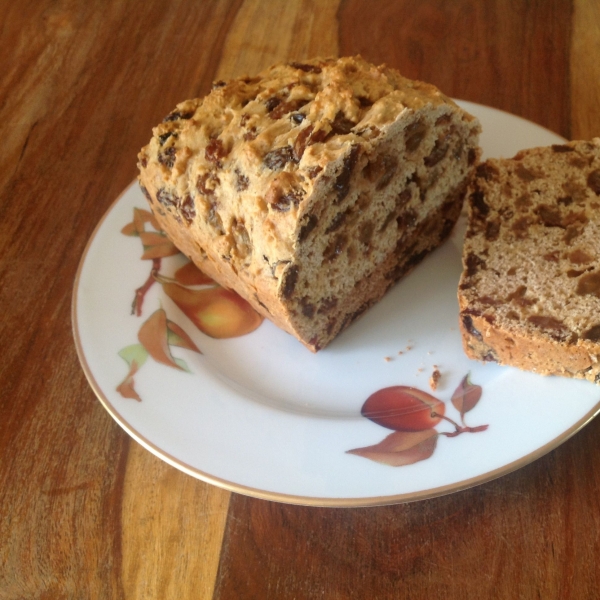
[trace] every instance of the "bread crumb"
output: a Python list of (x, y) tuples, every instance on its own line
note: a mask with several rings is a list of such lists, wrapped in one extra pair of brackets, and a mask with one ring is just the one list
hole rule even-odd
[(434, 365), (434, 369), (429, 381), (429, 385), (434, 392), (437, 389), (439, 381), (441, 377), (441, 374), (439, 370), (436, 365)]
[(387, 363), (388, 362), (392, 361), (392, 358), (389, 356), (385, 356), (387, 357), (384, 357), (384, 359)]

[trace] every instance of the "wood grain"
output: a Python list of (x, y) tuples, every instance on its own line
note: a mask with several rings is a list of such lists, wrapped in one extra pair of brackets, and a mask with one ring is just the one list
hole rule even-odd
[(571, 4), (569, 0), (492, 0), (484, 2), (431, 0), (405, 0), (394, 2), (383, 0), (345, 0), (340, 9), (340, 54), (345, 55), (359, 53), (375, 63), (387, 62), (407, 77), (429, 81), (451, 96), (495, 107), (522, 116), (568, 137), (570, 101), (568, 85)]
[(293, 507), (233, 495), (216, 595), (219, 600), (246, 599), (360, 599), (367, 598), (425, 600), (444, 597), (465, 600), (488, 598), (512, 600), (595, 598), (600, 574), (594, 564), (600, 554), (600, 540), (597, 533), (600, 522), (600, 475), (588, 469), (600, 447), (600, 423), (596, 421), (577, 437), (538, 462), (504, 478), (458, 494), (411, 504), (366, 509), (320, 509)]
[(590, 2), (586, 0), (574, 0), (574, 19), (570, 58), (571, 80), (572, 132), (573, 139), (589, 139), (593, 137), (600, 137), (600, 7), (596, 2)]
[(242, 6), (228, 36), (223, 56), (218, 69), (218, 77), (224, 79), (255, 73), (279, 61), (296, 60), (317, 56), (338, 56), (338, 30), (335, 18), (339, 0), (299, 0), (285, 5), (257, 0), (247, 0)]
[(132, 443), (128, 457), (124, 480), (121, 522), (122, 526), (123, 585), (125, 598), (212, 598), (230, 495), (227, 491), (196, 480), (164, 463), (137, 444)]
[[(146, 568), (167, 575), (160, 565), (163, 556), (180, 554), (209, 539), (195, 526), (181, 532), (180, 539), (161, 529), (154, 543), (162, 552), (146, 553), (144, 546), (152, 532), (128, 530), (124, 542), (122, 516), (124, 493), (146, 468), (138, 459), (128, 460), (130, 441), (101, 408), (85, 380), (75, 354), (70, 323), (70, 296), (77, 265), (86, 241), (104, 211), (135, 175), (136, 152), (148, 140), (151, 128), (183, 98), (206, 91), (211, 83), (229, 22), (238, 8), (235, 2), (202, 3), (154, 2), (137, 11), (127, 2), (60, 2), (3, 3), (0, 12), (3, 33), (2, 64), (9, 66), (0, 81), (0, 119), (12, 127), (5, 128), (0, 167), (0, 298), (3, 308), (0, 330), (4, 350), (0, 368), (2, 387), (0, 403), (0, 598), (123, 598), (126, 589), (136, 586), (133, 552), (144, 559)], [(159, 506), (176, 507), (175, 498), (194, 500), (219, 512), (219, 495), (205, 494), (204, 485), (181, 475), (170, 478)], [(151, 495), (139, 495), (136, 515), (157, 513)], [(208, 561), (207, 577), (214, 576), (214, 562)], [(182, 17), (189, 18), (189, 26), (181, 30)], [(194, 552), (190, 551), (191, 563), (198, 567)], [(128, 580), (124, 581), (125, 558)], [(192, 519), (193, 504), (186, 519)]]

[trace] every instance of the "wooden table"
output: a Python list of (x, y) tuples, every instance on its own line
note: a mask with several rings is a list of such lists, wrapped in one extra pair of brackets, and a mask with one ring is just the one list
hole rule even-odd
[(253, 72), (279, 60), (359, 53), (375, 63), (386, 62), (407, 76), (431, 81), (452, 96), (500, 108), (525, 117), (572, 139), (600, 136), (600, 6), (593, 0), (393, 0), (222, 0), (216, 1), (140, 0), (3, 0), (0, 4), (0, 195), (1, 360), (0, 365), (0, 599), (213, 598), (217, 599), (424, 598), (589, 599), (600, 595), (600, 422), (595, 421), (562, 446), (522, 470), (467, 491), (417, 503), (376, 508), (344, 509), (299, 507), (245, 497), (203, 483), (163, 463), (128, 437), (97, 401), (77, 360), (71, 329), (71, 292), (80, 256), (93, 229), (113, 200), (136, 176), (136, 151), (149, 140), (150, 129), (180, 101), (207, 92), (212, 81)]

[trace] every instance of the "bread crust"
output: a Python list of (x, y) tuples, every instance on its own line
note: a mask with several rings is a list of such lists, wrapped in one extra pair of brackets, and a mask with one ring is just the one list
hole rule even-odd
[(468, 196), (468, 226), (463, 251), (463, 269), (458, 292), (461, 332), (465, 351), (470, 358), (483, 361), (492, 361), (545, 375), (555, 375), (585, 379), (600, 384), (600, 139), (521, 151), (512, 159), (488, 161), (479, 166)]
[(408, 264), (413, 266), (450, 234), (462, 206), (465, 187), (479, 158), (479, 123), (433, 86), (409, 80), (385, 66), (376, 67), (357, 57), (275, 65), (257, 76), (217, 83), (206, 98), (182, 102), (153, 132), (153, 139), (139, 154), (140, 183), (157, 220), (172, 241), (208, 275), (248, 300), (255, 309), (314, 351), (323, 348), (360, 314), (379, 299)]

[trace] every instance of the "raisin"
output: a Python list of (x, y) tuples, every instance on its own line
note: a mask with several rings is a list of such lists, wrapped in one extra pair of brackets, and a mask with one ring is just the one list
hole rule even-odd
[(310, 138), (314, 128), (313, 125), (309, 125), (300, 131), (294, 143), (294, 154), (297, 161), (300, 161), (303, 155), (306, 148), (309, 144)]
[(407, 152), (413, 152), (417, 150), (425, 136), (427, 128), (424, 122), (420, 120), (416, 120), (405, 128), (405, 144)]
[(194, 116), (194, 111), (189, 111), (183, 113), (177, 110), (172, 112), (163, 119), (163, 122), (167, 122), (179, 120), (188, 120)]
[(473, 253), (469, 253), (466, 258), (465, 262), (466, 270), (466, 276), (470, 277), (474, 276), (478, 271), (480, 269), (486, 270), (487, 266), (486, 262), (478, 256)]
[(412, 197), (412, 191), (408, 188), (398, 194), (395, 201), (397, 210), (403, 207), (409, 202)]
[(468, 152), (468, 165), (471, 166), (474, 164), (477, 159), (477, 152), (474, 148), (470, 148)]
[(295, 155), (293, 148), (290, 146), (285, 146), (273, 150), (266, 154), (263, 160), (265, 165), (272, 170), (282, 170), (288, 162), (297, 162), (298, 160)]
[(320, 314), (326, 314), (330, 312), (337, 306), (338, 302), (337, 298), (333, 297), (329, 297), (322, 299), (319, 305), (318, 312)]
[(288, 65), (296, 69), (301, 70), (305, 72), (309, 72), (318, 74), (322, 72), (321, 66), (306, 64), (296, 62), (292, 62)]
[(282, 102), (275, 107), (270, 113), (270, 119), (276, 120), (293, 111), (297, 111), (309, 101), (306, 100), (299, 99), (291, 101)]
[(521, 284), (515, 291), (508, 295), (506, 301), (509, 302), (514, 301), (514, 303), (520, 306), (530, 306), (536, 303), (536, 300), (524, 297), (527, 291), (527, 287)]
[(333, 261), (344, 251), (347, 246), (348, 242), (347, 236), (343, 233), (336, 236), (328, 245), (323, 254), (323, 258), (326, 260)]
[(589, 174), (587, 180), (587, 185), (596, 195), (600, 195), (600, 169), (596, 169)]
[(295, 265), (291, 265), (285, 272), (283, 279), (283, 285), (282, 294), (285, 299), (289, 299), (293, 294), (298, 280), (299, 272), (299, 268)]
[(600, 272), (593, 272), (583, 276), (579, 279), (578, 284), (576, 291), (577, 295), (594, 295), (600, 299)]
[(336, 204), (340, 203), (348, 194), (350, 187), (350, 181), (352, 173), (358, 159), (359, 151), (358, 146), (353, 145), (350, 151), (344, 159), (342, 169), (336, 179), (334, 185), (334, 189), (336, 192)]
[(196, 184), (196, 188), (199, 193), (205, 196), (209, 197), (213, 197), (215, 193), (216, 187), (220, 184), (220, 180), (218, 178), (213, 172), (207, 172), (203, 174), (198, 176)]
[(347, 215), (347, 211), (343, 211), (335, 215), (330, 224), (327, 228), (325, 232), (327, 234), (335, 231), (341, 227), (346, 219)]
[(282, 101), (280, 98), (276, 97), (271, 97), (265, 101), (265, 105), (267, 110), (269, 113), (275, 109)]
[(563, 241), (568, 245), (570, 245), (573, 240), (581, 235), (582, 231), (577, 227), (568, 227), (563, 237)]
[(216, 209), (215, 204), (211, 204), (208, 212), (207, 219), (208, 223), (211, 225), (218, 235), (224, 235), (225, 231), (223, 225), (222, 220)]
[(530, 207), (532, 202), (530, 197), (526, 194), (524, 194), (520, 196), (515, 200), (515, 206), (518, 210), (522, 212), (526, 210)]
[(338, 135), (342, 135), (349, 134), (355, 125), (355, 123), (346, 117), (342, 111), (338, 111), (332, 123), (332, 133)]
[(471, 194), (470, 199), (471, 204), (474, 210), (482, 217), (488, 216), (489, 211), (489, 207), (485, 201), (485, 197), (483, 191), (477, 190)]
[(564, 227), (561, 218), (560, 212), (557, 208), (547, 205), (539, 205), (535, 211), (540, 218), (544, 226), (549, 227)]
[(488, 163), (484, 163), (479, 165), (476, 169), (476, 173), (477, 177), (481, 178), (487, 181), (493, 181), (497, 179), (499, 175), (499, 173), (496, 167)]
[(315, 305), (309, 302), (305, 296), (300, 301), (301, 310), (303, 315), (308, 318), (311, 319), (315, 316), (316, 309)]
[(146, 198), (149, 202), (152, 202), (152, 198), (148, 191), (146, 187), (141, 184), (140, 183), (140, 188), (142, 192)]
[(159, 203), (166, 207), (175, 207), (178, 205), (179, 199), (177, 196), (168, 191), (162, 188), (157, 191), (156, 198)]
[(538, 178), (538, 176), (528, 169), (521, 164), (519, 164), (515, 170), (515, 174), (522, 180), (526, 182), (532, 181)]
[(438, 127), (449, 124), (451, 122), (452, 118), (451, 114), (444, 114), (442, 115), (436, 119), (435, 124)]
[(299, 235), (299, 242), (305, 241), (308, 236), (314, 229), (318, 223), (318, 220), (315, 214), (310, 214), (307, 218), (305, 223), (301, 227)]
[(531, 217), (521, 217), (514, 222), (511, 228), (515, 234), (517, 238), (521, 239), (525, 237), (528, 229), (531, 224)]
[(449, 143), (444, 139), (441, 138), (435, 141), (434, 147), (431, 152), (424, 160), (424, 165), (430, 168), (434, 166), (440, 162), (444, 158), (448, 151), (449, 147)]
[(306, 116), (301, 113), (293, 113), (290, 118), (296, 125), (300, 125), (304, 120)]
[(213, 89), (217, 89), (226, 85), (226, 82), (222, 80), (218, 80), (218, 81), (213, 82), (212, 87)]
[(569, 278), (573, 278), (578, 277), (584, 273), (586, 271), (584, 270), (577, 270), (571, 269), (566, 272), (566, 273)]
[(322, 170), (322, 167), (318, 166), (316, 166), (308, 169), (307, 174), (310, 179), (314, 179)]
[(245, 175), (241, 173), (237, 168), (234, 172), (235, 174), (235, 186), (237, 191), (240, 192), (248, 189), (249, 185), (249, 178)]
[(359, 96), (357, 99), (361, 108), (368, 108), (372, 106), (373, 102), (367, 97), (363, 96)]
[(374, 226), (372, 222), (368, 221), (360, 226), (358, 234), (358, 240), (366, 246), (368, 246), (372, 238), (374, 230)]
[(176, 158), (176, 147), (172, 146), (168, 148), (163, 152), (158, 154), (158, 160), (160, 164), (162, 164), (168, 168), (173, 168)]
[(586, 252), (580, 249), (576, 249), (570, 253), (568, 257), (570, 262), (574, 264), (587, 264), (593, 261), (593, 257)]
[(222, 160), (226, 157), (228, 153), (224, 146), (222, 141), (218, 139), (211, 139), (206, 147), (205, 152), (205, 156), (206, 160), (214, 164), (218, 167), (222, 167)]
[(600, 342), (600, 324), (599, 324), (592, 327), (585, 332), (583, 334), (582, 338), (585, 340), (589, 340), (595, 342)]
[(550, 336), (559, 341), (564, 341), (567, 339), (573, 340), (574, 335), (563, 322), (551, 316), (539, 315), (533, 315), (528, 317), (527, 321), (539, 328), (548, 332)]
[(246, 141), (250, 141), (254, 140), (257, 136), (257, 131), (256, 127), (252, 126), (248, 131), (244, 133), (243, 138)]
[(376, 189), (379, 190), (384, 189), (391, 181), (398, 167), (398, 160), (394, 155), (383, 154), (371, 161), (364, 167), (363, 172), (366, 178), (372, 182), (377, 182)]
[(302, 199), (302, 195), (299, 191), (294, 190), (277, 196), (273, 201), (269, 203), (271, 207), (275, 210), (279, 212), (285, 212), (289, 211), (292, 205), (297, 207)]
[(231, 229), (235, 242), (237, 255), (244, 258), (250, 254), (252, 249), (252, 246), (248, 232), (243, 222), (238, 222), (235, 218), (234, 220)]
[(482, 334), (474, 327), (473, 320), (471, 316), (467, 314), (462, 316), (462, 322), (464, 327), (467, 332), (477, 339), (482, 340)]
[(500, 222), (496, 221), (491, 221), (487, 223), (485, 233), (485, 239), (489, 241), (495, 241), (498, 239), (500, 230)]
[(572, 147), (564, 144), (555, 144), (551, 146), (551, 147), (554, 152), (557, 153), (573, 152), (575, 150)]
[[(163, 134), (158, 136), (159, 144), (161, 146), (163, 146), (167, 139), (175, 134), (173, 133), (175, 132), (167, 132)], [(175, 137), (177, 137), (176, 134)]]
[(196, 215), (196, 211), (194, 202), (193, 198), (188, 194), (180, 203), (179, 209), (182, 216), (188, 224), (192, 223)]

